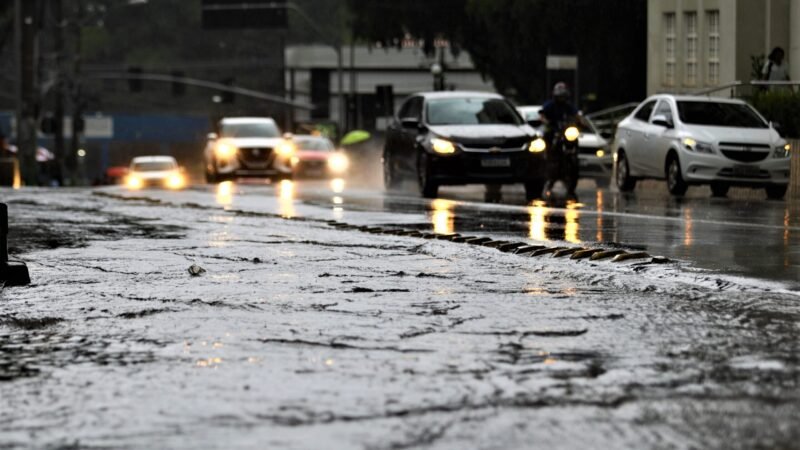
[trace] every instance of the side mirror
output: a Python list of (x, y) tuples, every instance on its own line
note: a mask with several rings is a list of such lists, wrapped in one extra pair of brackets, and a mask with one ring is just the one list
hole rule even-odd
[(214, 140), (218, 139), (218, 134), (213, 132), (209, 133), (207, 135), (208, 140)]
[(415, 118), (404, 118), (400, 120), (402, 127), (406, 129), (419, 129), (420, 127), (420, 123), (419, 119)]
[(671, 120), (669, 120), (666, 116), (662, 115), (657, 115), (652, 119), (652, 123), (655, 125), (660, 126), (667, 128), (671, 128), (670, 129), (674, 127), (674, 125)]
[(614, 136), (614, 134), (608, 131), (602, 131), (600, 134), (600, 136), (607, 140), (612, 139)]
[(292, 140), (294, 136), (293, 133), (287, 132), (283, 134), (283, 139), (288, 140)]

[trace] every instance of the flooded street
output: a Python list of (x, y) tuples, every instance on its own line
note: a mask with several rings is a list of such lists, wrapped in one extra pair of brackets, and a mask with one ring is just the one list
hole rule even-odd
[[(794, 418), (800, 415), (800, 304), (797, 292), (798, 236), (797, 212), (762, 200), (760, 213), (743, 216), (748, 200), (714, 200), (691, 196), (679, 205), (644, 195), (629, 200), (601, 190), (592, 200), (581, 190), (582, 205), (567, 208), (515, 205), (515, 191), (506, 192), (506, 204), (481, 204), (481, 190), (454, 189), (433, 202), (402, 195), (386, 197), (337, 182), (296, 182), (274, 186), (226, 183), (179, 192), (122, 190), (2, 191), (11, 213), (11, 253), (29, 264), (33, 286), (3, 289), (0, 295), (0, 441), (3, 447), (240, 448), (527, 448), (533, 444), (555, 448), (794, 448), (800, 437)], [(634, 251), (645, 241), (648, 253), (671, 257), (669, 264), (522, 256), (462, 243), (371, 233), (331, 226), (330, 222), (481, 236), (552, 246), (618, 243)], [(774, 249), (773, 254), (745, 240), (755, 232)], [(194, 264), (206, 271), (192, 276), (187, 269)]]

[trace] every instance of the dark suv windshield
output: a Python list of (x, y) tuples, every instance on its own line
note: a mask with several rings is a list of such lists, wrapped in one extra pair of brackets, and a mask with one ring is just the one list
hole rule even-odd
[(727, 127), (758, 128), (766, 128), (769, 126), (748, 105), (719, 102), (693, 101), (678, 101), (677, 104), (679, 116), (682, 122), (691, 125), (701, 125)]
[(427, 102), (427, 122), (431, 125), (464, 125), (487, 124), (500, 124), (521, 125), (521, 119), (513, 108), (505, 100), (493, 98), (458, 98), (436, 99)]
[(220, 137), (233, 138), (272, 138), (280, 136), (280, 132), (274, 124), (267, 122), (253, 122), (251, 123), (226, 123), (222, 124), (220, 132)]

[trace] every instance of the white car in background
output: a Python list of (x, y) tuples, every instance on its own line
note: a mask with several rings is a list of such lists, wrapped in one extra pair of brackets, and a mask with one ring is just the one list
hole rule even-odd
[(693, 96), (657, 95), (647, 99), (618, 125), (614, 147), (617, 169), (616, 183), (621, 191), (633, 191), (638, 179), (666, 179), (670, 194), (682, 196), (690, 185), (710, 185), (714, 196), (725, 196), (732, 185), (765, 189), (769, 199), (780, 199), (786, 194), (790, 176), (790, 147), (769, 122), (748, 104), (740, 100)]
[(216, 125), (216, 132), (209, 134), (204, 153), (206, 179), (210, 183), (246, 177), (256, 177), (269, 178), (273, 180), (292, 178), (292, 159), (297, 151), (290, 138), (284, 137), (274, 120), (270, 118), (248, 117), (237, 118), (224, 118)]
[[(584, 117), (586, 124), (579, 125), (580, 135), (578, 141), (579, 152), (578, 156), (579, 162), (579, 179), (587, 178), (594, 179), (597, 187), (608, 187), (612, 178), (613, 166), (613, 157), (609, 143), (600, 133), (589, 119)], [(517, 106), (519, 113), (527, 123), (539, 131), (543, 136), (544, 130), (539, 114), (541, 105)]]
[(143, 156), (133, 158), (128, 171), (125, 181), (126, 186), (132, 190), (138, 190), (148, 188), (163, 188), (175, 190), (182, 189), (186, 186), (187, 182), (183, 169), (179, 166), (175, 158), (170, 156)]

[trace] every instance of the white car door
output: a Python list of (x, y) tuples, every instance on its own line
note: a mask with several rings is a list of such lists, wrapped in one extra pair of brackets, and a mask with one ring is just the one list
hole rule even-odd
[[(675, 138), (674, 121), (674, 115), (672, 107), (670, 103), (667, 99), (661, 99), (657, 105), (645, 132), (645, 138), (647, 150), (649, 154), (646, 163), (647, 176), (658, 178), (665, 178), (665, 171), (666, 157)], [(662, 123), (657, 124), (653, 122), (664, 118), (672, 126), (666, 126)]]
[(648, 157), (647, 140), (646, 142), (645, 135), (648, 130), (650, 117), (656, 105), (657, 100), (650, 100), (637, 109), (626, 127), (620, 131), (626, 143), (624, 148), (627, 158), (630, 174), (637, 177), (646, 175), (647, 171), (646, 161)]

